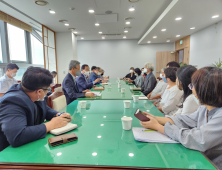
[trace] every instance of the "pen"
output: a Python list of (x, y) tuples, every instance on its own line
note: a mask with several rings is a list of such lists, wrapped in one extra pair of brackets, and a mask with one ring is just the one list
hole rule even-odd
[(70, 119), (72, 118), (66, 117), (63, 118)]
[(145, 131), (157, 131), (155, 130), (142, 130)]

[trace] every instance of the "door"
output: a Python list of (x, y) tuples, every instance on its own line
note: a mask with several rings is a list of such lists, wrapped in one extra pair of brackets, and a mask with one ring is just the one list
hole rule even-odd
[(184, 48), (183, 53), (183, 63), (188, 65), (189, 63), (189, 48), (187, 47), (188, 48)]
[(172, 61), (175, 61), (176, 57), (175, 56), (176, 54), (175, 53), (171, 53), (171, 51), (165, 51), (163, 52), (157, 52), (156, 55), (156, 77), (159, 77), (160, 75), (161, 69), (166, 67), (166, 64)]

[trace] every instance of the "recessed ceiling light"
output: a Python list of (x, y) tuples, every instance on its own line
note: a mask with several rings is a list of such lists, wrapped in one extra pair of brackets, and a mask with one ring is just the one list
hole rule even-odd
[(36, 4), (42, 6), (44, 6), (48, 4), (48, 2), (43, 0), (36, 0), (35, 3)]
[(183, 18), (179, 17), (174, 20), (181, 20)]
[(161, 31), (166, 31), (166, 29), (162, 29)]
[(90, 12), (88, 13), (92, 13), (96, 12), (92, 9), (88, 11)]
[(170, 42), (170, 40), (168, 40), (165, 42)]
[(149, 41), (146, 43), (151, 43), (151, 41)]
[(81, 39), (84, 39), (84, 37), (81, 37)]
[(50, 9), (49, 11), (51, 14), (55, 14), (55, 11), (54, 11)]
[(157, 38), (157, 36), (155, 36), (152, 38)]
[(176, 37), (180, 37), (180, 35), (176, 35)]
[(66, 26), (69, 26), (69, 24), (67, 23), (63, 24)]
[(125, 30), (124, 33), (128, 33), (128, 30)]
[(126, 36), (125, 36), (122, 38), (126, 39)]
[(129, 9), (130, 13), (131, 12), (135, 11), (135, 9), (136, 8), (132, 7), (130, 8)]
[(79, 32), (74, 32), (74, 34), (77, 34)]
[(102, 39), (105, 39), (105, 37), (102, 37)]
[(102, 34), (102, 32), (99, 32), (99, 34)]
[(195, 27), (191, 27), (190, 29), (195, 29)]
[(219, 16), (220, 15), (216, 15), (212, 16), (212, 18), (218, 18)]
[(128, 21), (125, 23), (128, 25), (131, 23)]
[(99, 26), (100, 24), (99, 23), (95, 23), (95, 26)]

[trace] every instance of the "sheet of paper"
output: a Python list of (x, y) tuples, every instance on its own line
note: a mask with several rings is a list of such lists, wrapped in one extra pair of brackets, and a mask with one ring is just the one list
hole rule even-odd
[(92, 91), (93, 92), (86, 92), (89, 93), (93, 93), (97, 96), (101, 96), (101, 93), (100, 92), (96, 92)]

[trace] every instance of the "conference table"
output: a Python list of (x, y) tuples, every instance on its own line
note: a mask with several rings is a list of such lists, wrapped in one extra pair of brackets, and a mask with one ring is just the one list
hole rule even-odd
[(33, 169), (91, 169), (145, 169), (216, 169), (212, 163), (199, 151), (191, 150), (186, 148), (180, 144), (154, 143), (144, 143), (135, 140), (131, 129), (127, 131), (122, 129), (121, 117), (126, 116), (133, 118), (132, 127), (141, 127), (139, 120), (133, 116), (137, 108), (138, 109), (152, 113), (153, 115), (163, 117), (163, 114), (148, 100), (139, 100), (138, 102), (134, 102), (131, 97), (131, 103), (130, 108), (126, 109), (124, 106), (123, 100), (100, 100), (96, 99), (86, 100), (87, 104), (85, 109), (82, 109), (80, 105), (80, 100), (76, 100), (60, 111), (71, 113), (72, 118), (71, 122), (78, 125), (78, 128), (67, 133), (74, 133), (78, 136), (78, 140), (54, 147), (51, 147), (48, 143), (48, 139), (55, 136), (51, 134), (47, 134), (45, 138), (24, 145), (16, 148), (8, 147), (0, 153), (0, 168)]

